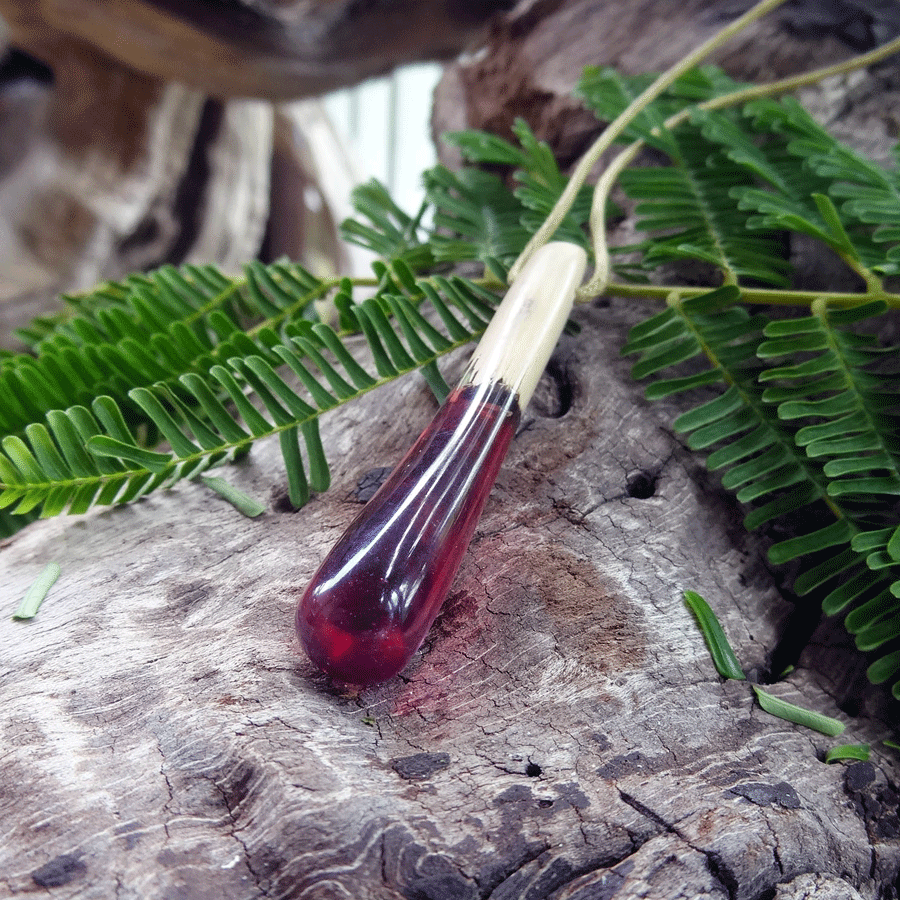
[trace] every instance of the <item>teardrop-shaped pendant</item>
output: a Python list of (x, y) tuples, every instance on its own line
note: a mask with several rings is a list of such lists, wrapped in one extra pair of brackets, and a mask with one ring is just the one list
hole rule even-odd
[(383, 681), (402, 671), (420, 646), (446, 598), (527, 403), (566, 322), (587, 261), (583, 249), (570, 244), (552, 243), (536, 252), (498, 308), (458, 387), (451, 393), (417, 441), (328, 554), (311, 581), (297, 609), (296, 629), (308, 656), (320, 669), (339, 681), (360, 687)]

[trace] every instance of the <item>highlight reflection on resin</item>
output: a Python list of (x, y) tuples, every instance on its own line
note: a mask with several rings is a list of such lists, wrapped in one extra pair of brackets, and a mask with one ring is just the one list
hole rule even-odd
[(329, 553), (313, 577), (297, 609), (296, 630), (309, 657), (320, 669), (341, 682), (364, 687), (388, 679), (402, 670), (420, 646), (446, 598), (521, 417), (568, 316), (585, 264), (585, 252), (571, 244), (549, 244), (536, 253), (498, 308), (459, 386), (451, 393), (421, 436)]

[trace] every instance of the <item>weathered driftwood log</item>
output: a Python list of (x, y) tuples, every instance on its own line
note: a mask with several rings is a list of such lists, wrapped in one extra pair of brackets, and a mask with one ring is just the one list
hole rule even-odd
[[(309, 150), (309, 113), (296, 105), (270, 102), (309, 97), (416, 60), (454, 57), (490, 16), (510, 4), (452, 0), (394, 0), (388, 3), (354, 3), (349, 0), (228, 2), (161, 2), (157, 0), (0, 0), (0, 14), (8, 27), (8, 42), (49, 66), (52, 82), (25, 77), (0, 79), (0, 149), (0, 215), (0, 346), (8, 345), (10, 330), (53, 308), (58, 294), (91, 288), (98, 282), (165, 263), (214, 262), (231, 270), (264, 252), (288, 252), (312, 266), (339, 268), (346, 257), (336, 243), (334, 221), (345, 216), (348, 187), (318, 165)], [(303, 187), (316, 187), (324, 202), (309, 206)], [(327, 151), (318, 157), (336, 161), (341, 154)]]
[(376, 3), (345, 0), (90, 0), (0, 0), (0, 13), (10, 25), (13, 40), (55, 67), (60, 60), (60, 49), (75, 41), (94, 47), (115, 61), (167, 81), (176, 81), (218, 98), (253, 97), (280, 100), (313, 96), (384, 73), (405, 62), (454, 58), (477, 34), (489, 17), (513, 5), (514, 0), (382, 0)]
[(872, 743), (872, 762), (825, 765), (824, 754), (836, 741), (763, 714), (745, 683), (720, 680), (680, 595), (688, 587), (711, 599), (750, 678), (773, 678), (792, 657), (793, 607), (782, 599), (760, 544), (735, 525), (740, 515), (670, 432), (671, 409), (647, 405), (617, 351), (638, 312), (614, 299), (577, 312), (583, 331), (561, 345), (541, 400), (527, 415), (452, 594), (427, 643), (401, 678), (351, 697), (335, 689), (301, 655), (292, 631), (293, 607), (319, 559), (356, 510), (372, 472), (395, 461), (435, 410), (433, 400), (416, 378), (327, 416), (323, 431), (334, 467), (334, 487), (297, 514), (286, 509), (278, 447), (265, 443), (228, 476), (247, 492), (272, 499), (264, 517), (248, 521), (199, 485), (186, 484), (130, 507), (34, 524), (0, 549), (0, 591), (10, 610), (46, 561), (59, 561), (63, 574), (33, 622), (0, 621), (0, 753), (0, 896), (79, 898), (212, 898), (584, 900), (646, 898), (889, 898), (900, 878), (900, 766), (881, 743), (897, 710), (864, 683), (863, 662), (829, 623), (821, 623), (789, 678), (770, 691), (844, 720), (849, 728), (840, 741)]
[[(300, 593), (326, 549), (358, 509), (358, 486), (374, 468), (391, 465), (433, 413), (434, 401), (416, 378), (329, 415), (323, 433), (336, 467), (333, 488), (296, 514), (278, 499), (284, 476), (275, 445), (261, 445), (229, 477), (250, 494), (275, 497), (266, 515), (250, 521), (199, 485), (187, 484), (127, 508), (38, 523), (9, 541), (0, 554), (0, 592), (10, 608), (47, 560), (60, 562), (62, 575), (33, 622), (0, 621), (0, 702), (4, 711), (0, 784), (0, 895), (25, 896), (45, 888), (56, 898), (355, 898), (462, 898), (582, 900), (605, 898), (884, 898), (900, 874), (897, 760), (878, 741), (890, 733), (878, 693), (859, 694), (859, 661), (826, 627), (812, 643), (788, 680), (769, 690), (847, 722), (846, 741), (872, 743), (872, 762), (826, 765), (823, 754), (837, 741), (773, 718), (756, 707), (748, 684), (720, 680), (680, 594), (693, 588), (712, 600), (749, 676), (767, 680), (788, 613), (757, 544), (733, 525), (736, 513), (668, 430), (668, 409), (647, 406), (616, 350), (636, 312), (617, 302), (579, 311), (582, 333), (563, 340), (541, 403), (526, 418), (445, 610), (404, 676), (355, 696), (341, 694), (303, 658), (293, 634), (292, 615)], [(855, 717), (841, 712), (851, 682)]]
[(3, 98), (16, 97), (13, 113), (0, 121), (4, 144), (15, 144), (17, 152), (0, 166), (2, 228), (0, 232), (0, 332), (6, 345), (10, 328), (24, 324), (32, 316), (54, 310), (57, 295), (91, 288), (99, 282), (166, 262), (213, 261), (232, 269), (258, 254), (267, 225), (274, 112), (270, 103), (237, 100), (224, 104), (175, 83), (166, 83), (118, 63), (91, 48), (73, 43), (66, 48), (51, 85), (25, 78), (3, 85)]

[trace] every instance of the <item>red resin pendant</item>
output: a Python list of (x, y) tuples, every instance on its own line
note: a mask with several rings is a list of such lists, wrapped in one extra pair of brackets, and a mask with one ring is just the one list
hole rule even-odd
[(297, 610), (296, 628), (308, 656), (319, 668), (341, 682), (363, 686), (383, 681), (402, 671), (421, 644), (450, 589), (520, 419), (519, 406), (514, 393), (500, 383), (462, 386), (453, 391), (415, 444), (339, 540), (315, 574)]
[(501, 302), (472, 357), (466, 374), (403, 460), (346, 531), (317, 570), (297, 609), (296, 632), (312, 662), (336, 680), (360, 687), (387, 680), (402, 670), (419, 648), (447, 596), (521, 416), (565, 324), (585, 268), (587, 254), (574, 244), (551, 243), (536, 251)]

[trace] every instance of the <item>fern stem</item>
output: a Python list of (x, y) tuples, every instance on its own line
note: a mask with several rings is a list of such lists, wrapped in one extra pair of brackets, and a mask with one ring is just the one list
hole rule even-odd
[[(835, 305), (850, 307), (874, 300), (880, 300), (893, 309), (900, 309), (900, 294), (895, 294), (880, 290), (863, 293), (822, 292), (751, 288), (741, 286), (741, 299), (742, 303), (797, 307), (810, 307), (817, 301), (822, 300)], [(672, 294), (676, 294), (683, 300), (709, 293), (710, 287), (690, 287), (677, 285), (632, 284), (621, 282), (609, 282), (603, 292), (607, 295), (638, 299), (665, 300)]]
[[(532, 237), (511, 268), (509, 274), (509, 283), (513, 282), (531, 255), (551, 238), (571, 208), (579, 191), (599, 159), (640, 113), (680, 76), (696, 66), (711, 53), (748, 26), (783, 4), (787, 0), (762, 0), (749, 11), (735, 20), (655, 79), (605, 130), (579, 161), (559, 199), (539, 229)], [(592, 209), (590, 225), (592, 233), (605, 230), (604, 210), (597, 217), (596, 210)]]
[(865, 296), (873, 298), (879, 297), (884, 293), (883, 280), (870, 269), (863, 265), (860, 261), (849, 254), (834, 247), (830, 248), (840, 257), (849, 268), (862, 278), (866, 286), (866, 292)]
[[(852, 57), (839, 63), (811, 70), (774, 81), (746, 87), (738, 91), (722, 95), (701, 103), (698, 107), (707, 110), (715, 110), (729, 107), (735, 103), (760, 99), (793, 92), (803, 87), (810, 86), (835, 75), (846, 74), (874, 64), (890, 56), (900, 52), (900, 37), (870, 51)], [(677, 117), (682, 117), (683, 113), (679, 113)]]
[[(357, 277), (346, 279), (336, 276), (321, 278), (320, 285), (304, 294), (294, 303), (280, 311), (279, 315), (267, 318), (246, 330), (247, 334), (252, 337), (258, 334), (262, 329), (277, 327), (280, 323), (293, 320), (298, 312), (303, 310), (312, 302), (325, 296), (331, 291), (340, 287), (342, 281), (349, 280), (354, 287), (377, 287), (379, 283), (378, 278), (368, 277)], [(235, 279), (236, 283), (242, 281), (239, 279)], [(238, 287), (242, 286), (238, 283)]]
[[(749, 101), (791, 92), (835, 75), (848, 73), (873, 64), (900, 51), (900, 37), (873, 50), (839, 63), (764, 84), (752, 86), (717, 97), (681, 111), (664, 121), (664, 127), (669, 130), (689, 119), (694, 108), (709, 111), (714, 111)], [(639, 140), (624, 149), (604, 171), (596, 184), (592, 202), (590, 225), (595, 261), (594, 276), (578, 291), (577, 302), (583, 302), (603, 293), (609, 288), (610, 265), (605, 226), (605, 210), (611, 190), (621, 174), (645, 146), (645, 141)], [(870, 270), (861, 270), (857, 262), (842, 256), (847, 264), (863, 278), (871, 295), (880, 296), (883, 292), (882, 282)], [(631, 110), (637, 100), (625, 110), (616, 123)], [(568, 207), (562, 213), (563, 217), (568, 211)]]

